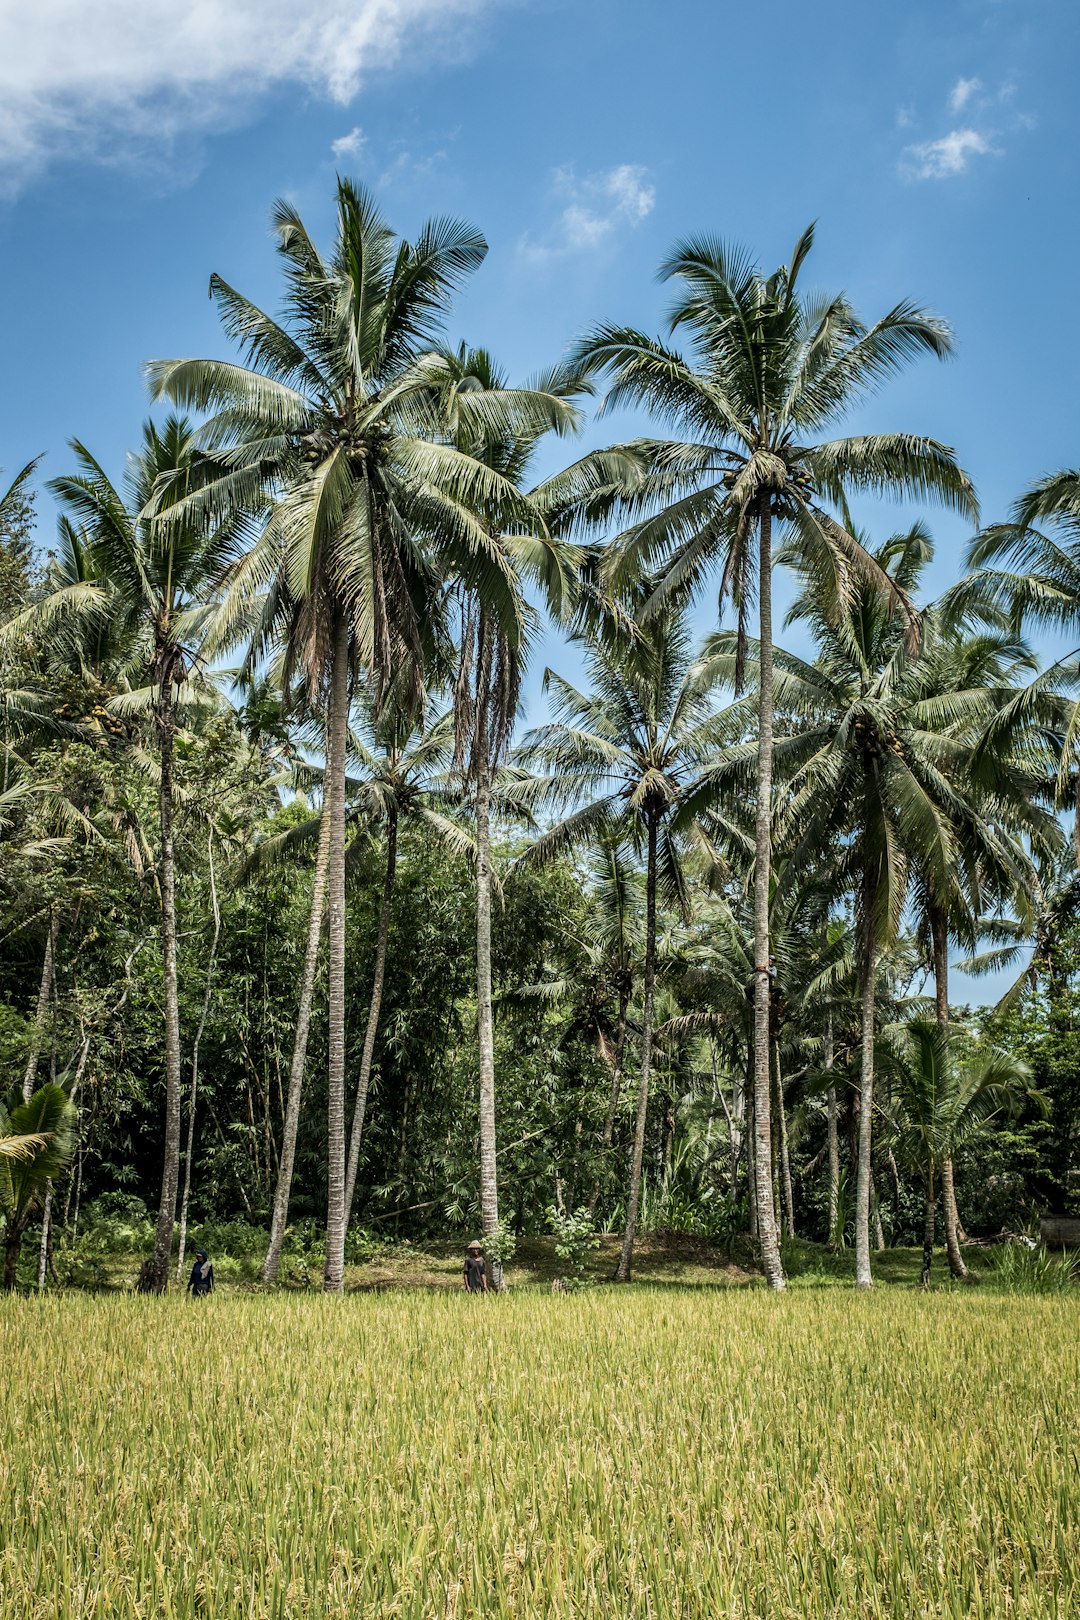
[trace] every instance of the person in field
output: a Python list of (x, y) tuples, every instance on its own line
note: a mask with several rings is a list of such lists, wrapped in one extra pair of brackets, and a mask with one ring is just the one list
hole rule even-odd
[(466, 1251), (463, 1272), (463, 1285), (468, 1292), (483, 1293), (488, 1291), (485, 1259), (482, 1246), (477, 1240), (473, 1240), (468, 1246)]
[(194, 1297), (208, 1296), (214, 1289), (214, 1277), (213, 1268), (206, 1251), (198, 1251), (192, 1269), (186, 1291)]

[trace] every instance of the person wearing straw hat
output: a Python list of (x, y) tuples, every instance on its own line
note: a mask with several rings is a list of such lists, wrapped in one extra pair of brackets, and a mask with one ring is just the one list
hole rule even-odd
[(485, 1257), (481, 1243), (476, 1239), (467, 1245), (463, 1271), (463, 1285), (466, 1291), (477, 1293), (488, 1292)]

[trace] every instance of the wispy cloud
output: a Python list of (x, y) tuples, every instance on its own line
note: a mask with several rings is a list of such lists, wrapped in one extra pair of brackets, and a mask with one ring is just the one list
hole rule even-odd
[(939, 139), (914, 144), (905, 149), (901, 162), (901, 171), (906, 178), (917, 180), (944, 179), (960, 175), (966, 171), (973, 157), (992, 154), (997, 151), (985, 137), (974, 128), (954, 129)]
[(607, 242), (619, 228), (637, 226), (650, 214), (655, 204), (655, 191), (648, 168), (634, 164), (622, 164), (607, 170), (579, 176), (574, 165), (566, 165), (554, 170), (551, 190), (562, 205), (555, 223), (545, 239), (537, 241), (524, 238), (520, 248), (527, 257), (541, 261), (566, 254), (593, 250)]
[(949, 110), (955, 114), (961, 113), (971, 100), (982, 88), (981, 80), (976, 77), (967, 78), (959, 77), (949, 94), (948, 103)]
[(130, 158), (139, 148), (158, 149), (184, 135), (237, 125), (257, 111), (260, 98), (277, 84), (296, 83), (344, 106), (356, 95), (366, 75), (450, 46), (460, 51), (463, 24), (504, 0), (303, 0), (190, 0), (173, 7), (156, 0), (37, 0), (0, 5), (0, 189), (15, 191), (55, 160), (73, 154), (112, 162)]
[[(1003, 155), (1002, 136), (1027, 130), (1034, 126), (1034, 118), (1013, 106), (1016, 88), (1011, 78), (990, 86), (977, 76), (959, 76), (946, 96), (946, 111), (959, 121), (943, 134), (912, 142), (903, 148), (898, 163), (899, 176), (910, 182), (953, 179), (966, 173), (975, 159)], [(909, 107), (897, 121), (900, 127), (915, 130), (916, 120)]]
[(331, 149), (335, 158), (339, 160), (345, 159), (352, 160), (360, 156), (366, 144), (366, 137), (361, 127), (355, 125), (352, 130), (332, 142)]

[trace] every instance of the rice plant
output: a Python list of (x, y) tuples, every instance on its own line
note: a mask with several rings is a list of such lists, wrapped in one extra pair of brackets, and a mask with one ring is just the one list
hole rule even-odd
[(363, 1620), (491, 1617), (731, 1620), (929, 1620), (930, 1616), (1059, 1620), (1080, 1603), (1080, 1498), (1074, 1440), (1080, 1357), (1080, 1308), (1072, 1298), (828, 1292), (798, 1296), (649, 1288), (475, 1299), (460, 1293), (350, 1297), (221, 1296), (199, 1305), (130, 1297), (9, 1299), (0, 1312), (6, 1395), (0, 1425), (0, 1608), (5, 1620)]

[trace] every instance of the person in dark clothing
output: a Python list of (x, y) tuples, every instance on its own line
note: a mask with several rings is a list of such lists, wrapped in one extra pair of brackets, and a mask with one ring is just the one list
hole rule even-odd
[(483, 1293), (488, 1291), (486, 1263), (481, 1244), (475, 1240), (467, 1246), (463, 1271), (463, 1283), (466, 1290), (475, 1293)]
[(208, 1295), (214, 1290), (214, 1278), (213, 1267), (205, 1251), (198, 1251), (195, 1260), (186, 1290), (194, 1297), (200, 1297)]

